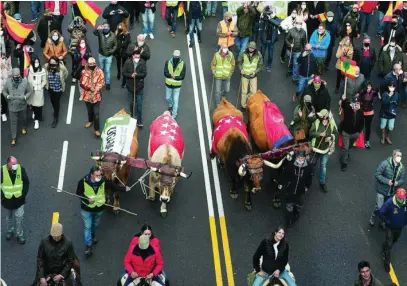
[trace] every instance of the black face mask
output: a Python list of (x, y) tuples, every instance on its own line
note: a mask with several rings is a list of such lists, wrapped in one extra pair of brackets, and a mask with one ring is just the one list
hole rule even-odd
[(91, 70), (95, 70), (96, 66), (89, 66), (90, 71)]
[(368, 43), (364, 43), (364, 47), (369, 47), (371, 45)]
[(179, 62), (179, 58), (173, 58), (173, 63), (176, 64)]
[(230, 18), (226, 21), (231, 22), (232, 22), (232, 18)]
[(399, 24), (396, 22), (392, 22), (392, 26), (395, 27)]
[(55, 64), (50, 64), (50, 68), (53, 70), (56, 70), (57, 69), (57, 65)]
[(12, 80), (16, 83), (18, 83), (20, 80), (20, 76), (16, 76), (18, 77), (12, 77)]
[(118, 29), (118, 31), (120, 34), (123, 30), (122, 29)]

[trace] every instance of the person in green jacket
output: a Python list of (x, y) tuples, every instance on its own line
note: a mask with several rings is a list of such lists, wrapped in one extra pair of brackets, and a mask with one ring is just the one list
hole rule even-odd
[(360, 261), (358, 265), (359, 275), (358, 279), (354, 281), (354, 286), (384, 286), (382, 283), (371, 274), (371, 270), (369, 262), (365, 261)]
[(256, 13), (255, 9), (251, 6), (246, 3), (240, 7), (236, 10), (237, 18), (237, 25), (239, 32), (238, 36), (235, 39), (235, 43), (239, 54), (245, 51), (247, 45), (252, 34), (253, 27), (255, 18), (256, 17)]
[(310, 95), (305, 95), (303, 101), (295, 108), (293, 116), (293, 120), (291, 123), (291, 128), (292, 126), (294, 136), (297, 142), (304, 142), (308, 141), (310, 128), (316, 116), (315, 112), (315, 108), (313, 107), (311, 102), (312, 100)]

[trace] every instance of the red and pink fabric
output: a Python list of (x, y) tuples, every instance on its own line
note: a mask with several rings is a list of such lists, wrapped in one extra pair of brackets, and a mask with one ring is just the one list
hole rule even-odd
[(239, 118), (235, 116), (225, 116), (220, 119), (216, 122), (214, 132), (213, 130), (212, 143), (212, 152), (216, 154), (217, 154), (217, 144), (229, 129), (234, 128), (236, 128), (240, 130), (244, 135), (247, 140), (248, 140), (248, 134), (246, 126), (243, 121)]
[(280, 111), (276, 104), (270, 101), (266, 101), (264, 104), (263, 116), (264, 124), (269, 142), (270, 142), (274, 149), (278, 148), (288, 141), (293, 140), (293, 137), (287, 127), (284, 123), (284, 116)]

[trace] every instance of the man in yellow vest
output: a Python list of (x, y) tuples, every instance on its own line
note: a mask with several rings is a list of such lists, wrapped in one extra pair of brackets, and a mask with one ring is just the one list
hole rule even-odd
[[(263, 66), (263, 58), (260, 52), (257, 50), (255, 42), (250, 42), (247, 47), (245, 51), (239, 55), (238, 65), (241, 72), (241, 105), (245, 110), (248, 97), (253, 94), (257, 91), (257, 75), (261, 70)], [(250, 87), (250, 92), (248, 91)]]
[[(314, 121), (310, 130), (310, 135), (312, 147), (321, 150), (325, 150), (331, 146), (334, 146), (335, 136), (337, 133), (335, 122), (330, 117), (329, 111), (327, 109), (323, 109), (317, 113), (317, 119)], [(314, 153), (311, 156), (312, 160), (311, 163), (314, 170), (319, 159), (320, 161), (320, 187), (323, 192), (327, 192), (326, 179), (327, 165), (330, 154), (334, 151), (332, 150), (325, 154)]]
[(186, 72), (186, 65), (180, 57), (180, 51), (176, 49), (173, 53), (173, 57), (166, 61), (164, 69), (165, 82), (166, 88), (166, 99), (168, 103), (169, 108), (168, 109), (171, 113), (172, 117), (175, 119), (177, 115), (178, 109), (178, 103), (179, 99), (180, 89), (182, 85), (182, 81), (184, 80)]
[(175, 37), (176, 27), (176, 23), (178, 15), (178, 9), (179, 1), (166, 1), (166, 19), (168, 27), (168, 30), (173, 38)]
[(224, 20), (223, 20), (219, 22), (217, 27), (218, 45), (218, 49), (219, 49), (222, 43), (226, 43), (228, 48), (232, 47), (233, 46), (235, 41), (235, 37), (238, 36), (238, 30), (236, 24), (233, 20), (232, 17), (232, 13), (228, 11), (225, 14)]
[(211, 63), (211, 67), (212, 73), (214, 77), (215, 89), (215, 93), (216, 105), (220, 104), (220, 100), (222, 93), (222, 84), (224, 89), (224, 96), (230, 91), (230, 80), (235, 68), (235, 61), (233, 53), (228, 49), (227, 43), (221, 43), (221, 49), (215, 53)]
[(105, 188), (107, 188), (113, 192), (126, 192), (131, 191), (129, 187), (116, 184), (104, 177), (100, 168), (95, 166), (91, 168), (90, 172), (78, 182), (76, 194), (82, 197), (86, 197), (87, 199), (81, 198), (81, 215), (84, 222), (85, 255), (88, 256), (92, 255), (92, 244), (97, 244), (96, 234), (105, 205), (106, 200), (105, 195)]
[[(21, 245), (25, 243), (23, 228), (23, 222), (25, 198), (29, 189), (29, 180), (25, 170), (21, 165), (17, 163), (17, 159), (11, 155), (7, 160), (7, 164), (2, 166), (1, 177), (1, 205), (7, 210), (6, 215), (6, 240), (11, 240), (15, 232), (17, 239), (17, 240)], [(12, 222), (15, 216), (15, 224)], [(15, 231), (14, 233), (14, 225), (15, 227)]]

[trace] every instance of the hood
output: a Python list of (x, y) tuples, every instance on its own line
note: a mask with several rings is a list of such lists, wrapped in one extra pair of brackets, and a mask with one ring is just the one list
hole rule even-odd
[(61, 34), (58, 30), (52, 30), (49, 35), (48, 40), (49, 43), (53, 43), (52, 36), (55, 31), (59, 36), (59, 42), (63, 42), (64, 40), (64, 39)]
[(72, 22), (72, 25), (74, 21), (78, 21), (80, 25), (84, 25), (84, 23), (83, 19), (79, 16), (75, 16)]
[[(387, 51), (389, 49), (389, 45), (388, 43), (385, 47), (384, 45), (383, 51)], [(398, 49), (401, 53), (402, 52), (402, 48), (398, 45), (396, 45), (396, 52)]]

